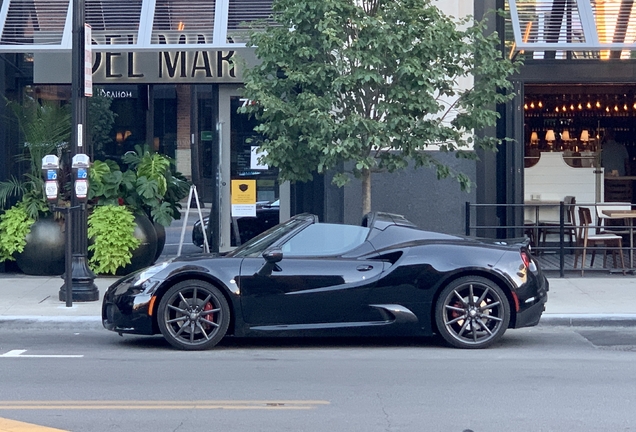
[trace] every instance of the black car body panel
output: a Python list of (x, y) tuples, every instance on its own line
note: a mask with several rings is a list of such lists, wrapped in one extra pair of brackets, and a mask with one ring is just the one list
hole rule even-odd
[[(120, 333), (159, 334), (158, 307), (162, 297), (170, 288), (185, 281), (204, 281), (219, 289), (229, 305), (231, 318), (227, 334), (236, 336), (277, 335), (299, 336), (372, 335), (432, 335), (440, 330), (435, 321), (435, 308), (445, 287), (467, 279), (498, 288), (486, 288), (480, 301), (494, 290), (503, 292), (510, 311), (509, 328), (537, 325), (547, 300), (548, 282), (524, 244), (461, 237), (420, 230), (401, 216), (375, 213), (364, 219), (361, 227), (319, 224), (315, 215), (299, 215), (261, 234), (243, 246), (224, 256), (207, 254), (176, 259), (127, 276), (114, 283), (105, 294), (102, 319), (106, 328)], [(478, 305), (479, 314), (491, 306)], [(265, 258), (267, 251), (274, 251), (271, 259)]]

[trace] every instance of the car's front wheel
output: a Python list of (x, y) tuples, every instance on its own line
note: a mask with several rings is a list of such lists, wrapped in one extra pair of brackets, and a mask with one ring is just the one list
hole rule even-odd
[(435, 308), (435, 318), (438, 331), (447, 343), (457, 348), (484, 348), (493, 344), (501, 338), (508, 327), (510, 319), (510, 306), (506, 296), (502, 289), (490, 280), (480, 277), (464, 277), (454, 281), (444, 288), (440, 295)]
[(174, 347), (185, 350), (200, 350), (212, 348), (224, 337), (230, 322), (230, 311), (227, 301), (219, 289), (209, 283), (198, 280), (189, 280), (178, 283), (168, 290), (162, 298), (159, 304), (157, 317), (160, 330), (165, 339)]

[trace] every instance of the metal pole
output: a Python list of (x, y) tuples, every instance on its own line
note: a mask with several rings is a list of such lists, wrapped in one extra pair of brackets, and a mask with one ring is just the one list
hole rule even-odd
[[(86, 98), (84, 94), (85, 55), (84, 24), (85, 7), (84, 0), (73, 0), (72, 57), (72, 92), (73, 124), (71, 158), (79, 153), (87, 153), (85, 145), (86, 139)], [(73, 256), (72, 263), (72, 296), (75, 301), (99, 301), (99, 292), (94, 282), (95, 276), (88, 266), (87, 261), (87, 217), (86, 206), (77, 199), (72, 186), (71, 210), (76, 209), (76, 217), (71, 218), (72, 224), (71, 228)], [(60, 291), (60, 300), (63, 300), (63, 292), (69, 288), (65, 282)]]
[(565, 252), (564, 243), (564, 236), (565, 228), (564, 230), (565, 218), (565, 206), (563, 200), (560, 203), (560, 209), (559, 232), (560, 235), (559, 248), (560, 259), (559, 264), (560, 276), (561, 278), (565, 277), (564, 270), (564, 256)]
[[(65, 273), (64, 278), (65, 282), (65, 286), (72, 286), (72, 237), (71, 233), (72, 219), (72, 211), (69, 207), (65, 212), (66, 221), (65, 222)], [(66, 307), (72, 307), (73, 303), (72, 289), (65, 290)]]
[(470, 236), (470, 223), (471, 215), (470, 202), (466, 201), (468, 202), (465, 202), (465, 234), (466, 236)]

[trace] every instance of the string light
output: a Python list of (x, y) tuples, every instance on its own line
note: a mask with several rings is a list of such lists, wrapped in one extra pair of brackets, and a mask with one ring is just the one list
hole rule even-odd
[(538, 107), (541, 108), (543, 108), (543, 104), (542, 101), (539, 101), (538, 103)]

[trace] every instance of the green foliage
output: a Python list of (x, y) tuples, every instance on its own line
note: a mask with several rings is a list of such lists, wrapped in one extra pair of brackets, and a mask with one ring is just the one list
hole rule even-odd
[(16, 162), (29, 162), (28, 171), (24, 173), (24, 179), (12, 177), (8, 180), (0, 182), (0, 206), (6, 207), (10, 198), (15, 198), (26, 204), (24, 208), (32, 219), (36, 219), (42, 214), (49, 213), (44, 192), (44, 183), (41, 173), (41, 161), (45, 155), (54, 153), (61, 157), (62, 153), (67, 149), (71, 131), (71, 115), (67, 106), (61, 106), (51, 103), (40, 104), (32, 100), (28, 100), (22, 105), (12, 102), (7, 102), (12, 109), (18, 121), (25, 140), (22, 152), (16, 158)]
[(87, 114), (90, 137), (94, 152), (95, 158), (104, 156), (104, 148), (106, 144), (112, 141), (110, 134), (116, 115), (110, 108), (112, 103), (112, 99), (100, 95), (100, 88), (96, 88), (93, 97), (87, 98)]
[[(470, 178), (454, 171), (435, 158), (435, 153), (424, 151), (435, 145), (443, 152), (454, 152), (458, 158), (477, 158), (473, 149), (496, 150), (497, 138), (475, 136), (473, 131), (495, 125), (498, 118), (495, 106), (511, 99), (509, 77), (518, 66), (502, 56), (496, 34), (485, 34), (485, 23), (474, 22), (469, 18), (457, 21), (445, 15), (429, 0), (322, 0), (276, 0), (273, 6), (279, 26), (268, 26), (265, 31), (253, 31), (249, 38), (262, 64), (246, 71), (244, 97), (255, 102), (241, 108), (242, 112), (252, 114), (261, 122), (256, 129), (262, 136), (261, 148), (267, 152), (262, 161), (278, 168), (282, 180), (308, 181), (314, 172), (340, 171), (334, 180), (339, 186), (347, 182), (349, 173), (361, 178), (373, 171), (397, 171), (409, 165), (434, 168), (439, 178), (456, 177), (464, 190), (470, 187)], [(353, 166), (347, 174), (340, 167)]]
[(131, 211), (123, 206), (104, 205), (94, 208), (88, 218), (88, 236), (95, 241), (87, 247), (93, 254), (89, 261), (92, 270), (97, 273), (108, 273), (115, 274), (117, 269), (131, 263), (132, 251), (141, 243), (133, 235), (135, 227), (134, 217)]
[(89, 186), (88, 199), (96, 201), (101, 205), (119, 205), (119, 198), (122, 194), (122, 184), (124, 180), (124, 175), (117, 164), (113, 161), (104, 161), (95, 160), (89, 171)]
[(22, 252), (26, 244), (26, 237), (30, 232), (31, 227), (35, 220), (29, 216), (23, 205), (17, 205), (7, 210), (0, 217), (0, 261), (10, 260), (14, 260), (13, 254)]
[(40, 103), (28, 98), (22, 105), (12, 102), (7, 102), (15, 114), (24, 137), (24, 152), (18, 156), (18, 161), (26, 161), (30, 163), (30, 174), (40, 174), (42, 157), (48, 154), (56, 154), (60, 157), (62, 151), (68, 148), (71, 134), (71, 114), (69, 105), (59, 105), (53, 102), (46, 102)]
[(123, 173), (114, 161), (100, 162), (96, 160), (89, 174), (90, 182), (89, 199), (97, 200), (98, 204), (108, 204), (112, 205), (123, 204), (128, 206), (134, 211), (144, 212), (150, 219), (165, 226), (169, 226), (172, 220), (180, 218), (180, 206), (179, 201), (187, 196), (189, 189), (189, 184), (182, 175), (174, 170), (174, 165), (169, 157), (136, 146), (136, 152), (130, 152), (123, 157), (123, 161), (128, 167)]

